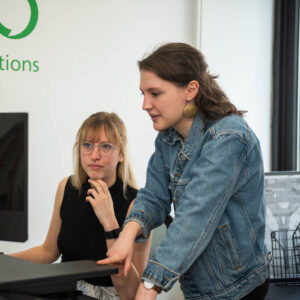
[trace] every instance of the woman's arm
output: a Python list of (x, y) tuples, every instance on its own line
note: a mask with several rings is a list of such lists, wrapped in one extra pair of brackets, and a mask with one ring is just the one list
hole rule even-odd
[[(112, 276), (112, 281), (119, 294), (121, 300), (133, 299), (137, 291), (142, 273), (147, 263), (150, 250), (151, 238), (142, 243), (134, 244), (135, 237), (133, 239), (131, 260), (129, 261), (130, 266), (130, 270), (126, 273), (126, 277), (121, 271), (118, 276)], [(92, 188), (87, 192), (94, 197), (88, 196), (87, 199), (93, 207), (94, 211), (105, 231), (110, 231), (119, 228), (119, 226), (115, 216), (112, 200), (108, 189), (106, 185), (103, 181), (99, 180), (96, 181), (90, 180)], [(108, 251), (115, 243), (116, 239), (107, 239), (106, 242)], [(127, 215), (128, 215), (133, 205), (133, 201), (128, 210)], [(120, 236), (122, 236), (121, 232)]]
[[(135, 292), (137, 292), (136, 296), (131, 298), (119, 298), (124, 299), (149, 300), (153, 300), (157, 297), (157, 292), (153, 290), (146, 290), (143, 284), (140, 279), (140, 277), (145, 267), (144, 263), (147, 263), (148, 258), (150, 250), (151, 238), (151, 234), (145, 243), (137, 244), (135, 243), (135, 239), (142, 233), (142, 229), (139, 223), (133, 221), (129, 221), (125, 226), (121, 233), (119, 238), (113, 243), (107, 253), (108, 258), (98, 261), (98, 264), (102, 265), (109, 264), (116, 264), (119, 268), (119, 273), (117, 276), (128, 278), (130, 274), (132, 274), (135, 258), (139, 259), (135, 252), (135, 245), (142, 245), (148, 242), (149, 249), (143, 250), (141, 246), (140, 250), (148, 257), (144, 257), (142, 252), (140, 258), (142, 263), (136, 263), (136, 266), (140, 266), (139, 271), (139, 280), (138, 285), (134, 287)], [(130, 289), (128, 292), (132, 292)]]
[(19, 252), (11, 254), (10, 255), (21, 259), (26, 260), (37, 263), (51, 263), (57, 260), (60, 255), (60, 252), (57, 246), (57, 239), (61, 226), (60, 209), (63, 197), (66, 184), (68, 178), (64, 178), (59, 184), (57, 190), (52, 217), (48, 232), (44, 243), (38, 246)]
[[(128, 272), (126, 277), (120, 272), (118, 272), (122, 274), (116, 276), (112, 276), (112, 281), (118, 292), (119, 296), (121, 300), (134, 299), (135, 296), (140, 283), (142, 274), (147, 264), (150, 250), (151, 242), (151, 235), (145, 242), (141, 243), (135, 243), (133, 247), (133, 254), (132, 258), (131, 267)], [(107, 247), (109, 250), (116, 240), (115, 240), (107, 240)], [(128, 212), (130, 211), (133, 204), (133, 201), (129, 208)]]
[(125, 221), (125, 225), (116, 243), (108, 250), (107, 254), (108, 258), (98, 261), (98, 264), (117, 264), (123, 266), (120, 270), (126, 276), (130, 269), (133, 255), (133, 251), (136, 239), (143, 241), (147, 240), (152, 229), (162, 224), (168, 214), (169, 214), (171, 206), (170, 199), (170, 193), (168, 188), (169, 180), (165, 170), (165, 165), (162, 154), (160, 133), (155, 142), (155, 151), (149, 161), (147, 171), (147, 179), (145, 188), (139, 190), (133, 209)]
[(131, 263), (133, 258), (135, 239), (140, 235), (142, 231), (142, 227), (139, 223), (134, 221), (129, 221), (125, 226), (120, 234), (119, 238), (115, 242), (110, 248), (107, 253), (108, 258), (103, 259), (96, 262), (100, 265), (111, 264), (117, 264), (119, 268), (119, 272), (127, 276), (128, 273), (131, 267)]

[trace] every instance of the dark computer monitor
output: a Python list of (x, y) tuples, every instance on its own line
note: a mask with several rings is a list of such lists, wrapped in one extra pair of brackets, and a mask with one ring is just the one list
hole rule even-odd
[(28, 239), (28, 113), (0, 113), (0, 240), (23, 242)]

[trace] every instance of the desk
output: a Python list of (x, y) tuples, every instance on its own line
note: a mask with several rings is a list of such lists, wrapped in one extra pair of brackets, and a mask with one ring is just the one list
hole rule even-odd
[(14, 294), (14, 293), (26, 295), (42, 295), (76, 290), (76, 284), (77, 280), (114, 274), (118, 272), (117, 268), (108, 265), (104, 266), (97, 265), (95, 261), (86, 260), (51, 264), (39, 264), (33, 263), (2, 254), (0, 254), (0, 300), (1, 300), (1, 295), (6, 295), (10, 293)]

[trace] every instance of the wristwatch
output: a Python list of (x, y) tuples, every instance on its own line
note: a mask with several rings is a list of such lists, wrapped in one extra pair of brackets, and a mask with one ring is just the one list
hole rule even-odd
[(154, 290), (159, 294), (162, 292), (162, 288), (157, 286), (153, 283), (149, 281), (145, 280), (143, 282), (145, 288), (149, 290), (149, 289), (153, 289)]
[(111, 231), (105, 231), (104, 234), (105, 239), (114, 239), (119, 237), (119, 234), (121, 230), (120, 228), (116, 229), (115, 229)]

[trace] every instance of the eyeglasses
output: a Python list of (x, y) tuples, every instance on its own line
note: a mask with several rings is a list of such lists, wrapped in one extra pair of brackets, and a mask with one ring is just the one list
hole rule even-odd
[(114, 150), (116, 147), (116, 146), (110, 143), (105, 143), (95, 144), (88, 142), (85, 141), (80, 143), (80, 149), (82, 154), (84, 155), (88, 155), (92, 153), (97, 146), (98, 151), (101, 155), (106, 156), (111, 155)]

